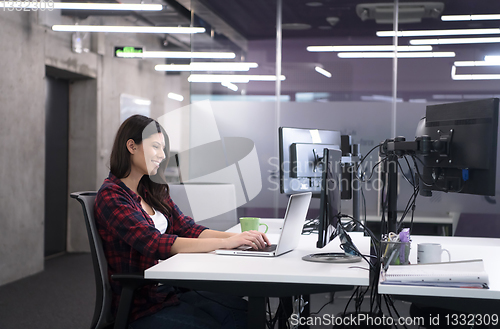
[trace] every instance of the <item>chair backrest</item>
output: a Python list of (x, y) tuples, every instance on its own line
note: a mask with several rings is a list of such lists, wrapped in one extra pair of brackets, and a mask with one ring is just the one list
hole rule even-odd
[(101, 329), (109, 327), (115, 322), (111, 311), (111, 306), (112, 294), (107, 272), (108, 268), (107, 262), (104, 253), (101, 239), (98, 233), (94, 218), (94, 204), (97, 192), (93, 191), (87, 191), (85, 192), (79, 192), (71, 193), (70, 196), (81, 203), (88, 235), (93, 263), (96, 286), (96, 301), (93, 319), (91, 325), (91, 329)]

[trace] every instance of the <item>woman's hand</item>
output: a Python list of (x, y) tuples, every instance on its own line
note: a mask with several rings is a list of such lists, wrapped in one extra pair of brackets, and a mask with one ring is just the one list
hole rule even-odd
[(271, 244), (267, 237), (264, 233), (257, 231), (252, 230), (236, 234), (223, 240), (225, 243), (224, 249), (231, 249), (236, 248), (240, 246), (245, 245), (249, 246), (256, 250), (262, 249)]

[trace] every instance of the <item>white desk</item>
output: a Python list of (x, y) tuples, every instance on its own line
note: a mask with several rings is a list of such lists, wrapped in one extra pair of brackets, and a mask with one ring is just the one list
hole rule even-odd
[[(250, 328), (265, 327), (265, 297), (280, 297), (309, 294), (339, 290), (343, 286), (369, 286), (369, 265), (364, 261), (358, 263), (342, 264), (332, 264), (302, 261), (302, 257), (311, 253), (326, 252), (341, 252), (338, 238), (321, 250), (316, 248), (317, 235), (301, 235), (300, 244), (295, 250), (277, 257), (260, 257), (225, 255), (218, 255), (211, 253), (178, 254), (146, 270), (144, 275), (146, 279), (160, 279), (166, 281), (170, 284), (193, 289), (218, 291), (228, 293), (249, 296), (249, 321), (252, 321)], [(357, 232), (349, 233), (353, 241), (363, 254), (369, 254), (370, 248), (370, 239)], [(275, 243), (283, 221), (279, 219), (262, 219), (269, 227), (268, 235), (271, 242)], [(234, 227), (229, 231), (239, 231), (239, 225)]]
[[(440, 306), (453, 306), (454, 309), (465, 312), (473, 312), (476, 308), (478, 312), (487, 313), (487, 308), (497, 308), (496, 313), (500, 304), (500, 259), (498, 255), (500, 254), (500, 239), (486, 238), (479, 238), (428, 236), (413, 236), (410, 254), (410, 263), (417, 264), (417, 243), (432, 242), (440, 243), (442, 247), (450, 251), (452, 261), (476, 259), (483, 259), (486, 272), (488, 273), (489, 279), (489, 289), (474, 289), (442, 287), (433, 287), (390, 285), (379, 284), (378, 288), (380, 294), (388, 294), (398, 296), (404, 299), (426, 304)], [(446, 253), (444, 253), (443, 260), (447, 259)], [(450, 305), (451, 302), (456, 305)]]

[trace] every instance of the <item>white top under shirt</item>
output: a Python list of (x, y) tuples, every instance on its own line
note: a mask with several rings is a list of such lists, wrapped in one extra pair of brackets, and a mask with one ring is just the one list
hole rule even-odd
[(165, 216), (161, 212), (156, 210), (157, 209), (152, 209), (156, 212), (155, 213), (154, 215), (150, 215), (150, 217), (153, 221), (156, 229), (160, 231), (161, 235), (165, 233), (168, 226), (168, 222)]

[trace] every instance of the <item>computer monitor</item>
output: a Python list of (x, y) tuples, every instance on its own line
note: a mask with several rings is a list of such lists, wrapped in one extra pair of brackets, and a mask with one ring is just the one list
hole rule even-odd
[(303, 259), (308, 261), (327, 262), (356, 262), (361, 261), (361, 257), (357, 256), (356, 248), (347, 234), (342, 225), (341, 218), (341, 178), (342, 172), (341, 168), (342, 152), (337, 149), (331, 149), (325, 148), (323, 151), (320, 202), (320, 211), (319, 218), (317, 248), (323, 248), (338, 236), (340, 237), (340, 243), (344, 252), (332, 253), (318, 253), (305, 256)]
[(340, 150), (341, 146), (341, 136), (340, 132), (327, 130), (299, 128), (279, 127), (279, 148), (280, 170), (280, 192), (284, 194), (290, 194), (311, 191), (315, 197), (319, 197), (321, 190), (321, 177), (323, 172), (322, 163), (324, 148), (336, 149)]
[(341, 206), (340, 164), (341, 160), (341, 151), (334, 149), (324, 149), (323, 158), (323, 166), (321, 186), (320, 205), (317, 248), (322, 248), (325, 246), (338, 235), (338, 225), (340, 224)]
[[(417, 130), (417, 137), (422, 145), (419, 157), (423, 164), (423, 171), (420, 183), (420, 195), (431, 196), (433, 191), (439, 191), (491, 196), (495, 196), (497, 149), (499, 98), (426, 106), (426, 116), (419, 124)], [(425, 146), (426, 140), (429, 147)]]
[(386, 170), (388, 185), (387, 199), (383, 207), (383, 213), (387, 208), (387, 232), (396, 232), (402, 222), (397, 223), (396, 205), (397, 197), (397, 162), (400, 157), (409, 155), (417, 159), (417, 176), (419, 180), (418, 187), (422, 196), (431, 196), (433, 191), (437, 191), (494, 196), (496, 187), (496, 167), (498, 128), (499, 102), (498, 98), (464, 102), (432, 105), (426, 107), (426, 117), (420, 121), (417, 128), (415, 141), (406, 141), (404, 137), (386, 140), (380, 147), (380, 155), (385, 157), (392, 169)]

